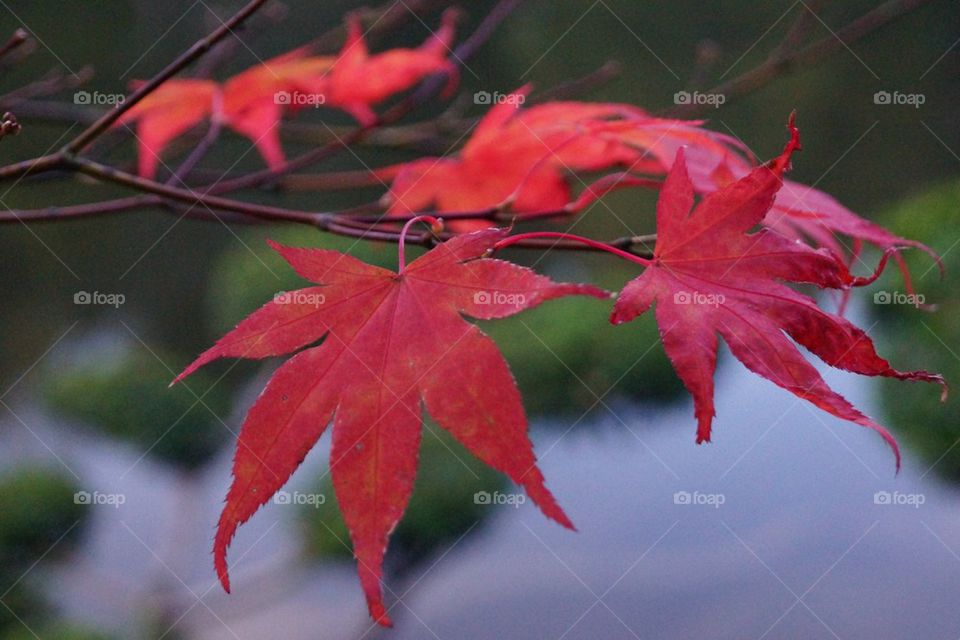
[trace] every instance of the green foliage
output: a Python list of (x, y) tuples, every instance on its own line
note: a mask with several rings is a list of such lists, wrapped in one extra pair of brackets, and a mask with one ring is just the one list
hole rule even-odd
[[(47, 607), (46, 603), (34, 589), (23, 583), (14, 584), (21, 574), (23, 569), (18, 574), (7, 569), (2, 576), (4, 593), (3, 602), (4, 606), (0, 606), (0, 640), (18, 640), (22, 637), (31, 637), (24, 626), (24, 622), (32, 626), (45, 616)], [(27, 636), (20, 635), (27, 631)]]
[(100, 636), (74, 634), (63, 627), (49, 625), (50, 615), (46, 601), (25, 574), (42, 556), (46, 562), (55, 562), (69, 551), (83, 529), (83, 521), (87, 514), (87, 506), (75, 502), (74, 497), (77, 487), (61, 473), (42, 467), (22, 467), (6, 473), (0, 480), (0, 590), (4, 606), (0, 608), (0, 640), (16, 640), (36, 637), (24, 625), (25, 621), (40, 637), (70, 640), (94, 640)]
[(61, 622), (46, 622), (35, 627), (31, 625), (30, 630), (18, 622), (11, 629), (0, 634), (0, 640), (34, 640), (38, 637), (60, 640), (110, 640), (113, 636), (101, 632)]
[(79, 365), (54, 372), (47, 379), (42, 390), (43, 398), (51, 408), (65, 416), (95, 426), (110, 435), (134, 444), (138, 448), (163, 461), (190, 470), (201, 466), (229, 439), (230, 433), (220, 422), (230, 407), (229, 385), (217, 385), (215, 379), (202, 372), (171, 388), (167, 388), (174, 375), (165, 367), (187, 362), (188, 358), (162, 353), (157, 354), (138, 349), (132, 349), (116, 357), (85, 361)]
[[(409, 566), (444, 545), (452, 543), (493, 512), (493, 506), (477, 503), (474, 498), (477, 492), (503, 491), (507, 483), (504, 477), (478, 461), (441, 428), (428, 422), (423, 436), (420, 464), (413, 495), (404, 516), (391, 538), (391, 553)], [(321, 481), (319, 491), (327, 498), (321, 506), (305, 506), (302, 511), (310, 553), (324, 558), (352, 558), (348, 532), (337, 507), (330, 478), (328, 473)]]
[(658, 331), (651, 313), (624, 326), (612, 326), (608, 321), (611, 304), (595, 299), (570, 297), (533, 309), (515, 317), (484, 324), (484, 328), (499, 344), (517, 379), (527, 410), (532, 414), (557, 413), (581, 415), (592, 407), (602, 407), (597, 398), (608, 404), (618, 397), (652, 400), (673, 400), (682, 390), (682, 384), (673, 372), (660, 343)]
[[(957, 279), (960, 275), (960, 250), (950, 247), (954, 237), (945, 231), (960, 228), (960, 182), (951, 182), (901, 203), (882, 220), (897, 233), (927, 243), (942, 254), (947, 273), (941, 280), (938, 270), (927, 256), (915, 250), (905, 254), (914, 275), (916, 291), (924, 296), (926, 302), (938, 305), (937, 311), (929, 313), (908, 304), (876, 304), (870, 306), (880, 321), (880, 351), (899, 368), (922, 368), (940, 373), (955, 385), (960, 378), (960, 322), (960, 299), (957, 295)], [(907, 385), (885, 380), (882, 397), (884, 406), (898, 435), (944, 478), (960, 482), (960, 447), (954, 446), (960, 438), (960, 401), (954, 393), (945, 405), (937, 402), (937, 392), (926, 385)], [(899, 273), (891, 268), (877, 290), (904, 293), (904, 288)]]
[(60, 541), (51, 553), (55, 556), (69, 548), (69, 542), (75, 538), (81, 528), (77, 523), (86, 515), (86, 505), (75, 504), (74, 495), (77, 489), (63, 474), (38, 467), (25, 467), (6, 474), (0, 481), (0, 571), (4, 578), (11, 572), (19, 573), (45, 553), (69, 530), (68, 538)]

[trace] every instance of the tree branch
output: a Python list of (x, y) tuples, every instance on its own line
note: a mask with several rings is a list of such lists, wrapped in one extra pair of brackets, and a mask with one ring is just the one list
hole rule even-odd
[[(803, 47), (779, 47), (760, 65), (728, 81), (715, 86), (703, 93), (723, 95), (728, 102), (756, 91), (778, 78), (798, 68), (808, 66), (858, 41), (907, 14), (929, 3), (932, 0), (888, 0), (888, 1), (849, 23), (835, 32)], [(709, 109), (711, 105), (679, 105), (665, 111), (666, 115), (686, 117), (692, 117)], [(792, 39), (803, 33), (801, 24), (787, 36)]]

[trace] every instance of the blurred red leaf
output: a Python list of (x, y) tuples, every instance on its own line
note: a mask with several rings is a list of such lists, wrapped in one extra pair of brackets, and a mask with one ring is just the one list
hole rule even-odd
[(269, 166), (274, 169), (285, 161), (278, 130), (283, 116), (306, 106), (339, 108), (351, 114), (363, 125), (371, 125), (377, 118), (373, 106), (400, 92), (407, 90), (429, 75), (442, 71), (448, 75), (448, 92), (456, 86), (457, 68), (447, 57), (454, 34), (456, 11), (444, 12), (442, 26), (417, 49), (398, 48), (377, 54), (368, 54), (358, 18), (349, 17), (347, 42), (338, 56), (312, 56), (306, 46), (268, 60), (235, 75), (222, 84), (210, 80), (190, 79), (168, 80), (122, 116), (117, 126), (136, 123), (140, 176), (152, 178), (165, 148), (184, 132), (211, 118), (218, 119), (228, 127), (251, 140)]
[(348, 112), (363, 125), (373, 124), (378, 119), (371, 106), (378, 104), (391, 96), (411, 88), (427, 76), (441, 72), (445, 73), (448, 79), (445, 94), (449, 95), (456, 88), (458, 77), (457, 66), (449, 59), (457, 14), (456, 9), (449, 9), (443, 14), (441, 27), (416, 49), (398, 48), (372, 55), (368, 52), (358, 16), (348, 18), (348, 38), (331, 70), (321, 78), (318, 89), (324, 96), (326, 105), (340, 108)]
[(194, 79), (172, 79), (164, 83), (119, 118), (115, 126), (127, 126), (136, 122), (136, 134), (138, 145), (138, 174), (149, 179), (154, 176), (163, 151), (170, 142), (210, 117), (215, 96), (219, 93), (219, 86), (213, 81)]
[[(524, 213), (562, 209), (573, 200), (569, 173), (576, 171), (599, 171), (621, 166), (634, 173), (661, 174), (668, 165), (679, 145), (712, 146), (722, 151), (724, 137), (699, 128), (700, 122), (656, 118), (631, 105), (612, 103), (551, 102), (522, 109), (529, 86), (508, 95), (486, 94), (496, 102), (479, 123), (460, 152), (453, 157), (420, 159), (406, 164), (381, 170), (380, 176), (394, 179), (385, 200), (391, 214), (405, 214), (422, 211), (476, 211), (507, 204), (512, 212)], [(462, 230), (490, 224), (482, 221), (450, 223), (452, 227)]]

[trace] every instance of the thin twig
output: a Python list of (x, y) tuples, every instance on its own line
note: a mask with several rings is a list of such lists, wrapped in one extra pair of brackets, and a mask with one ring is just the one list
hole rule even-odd
[[(334, 234), (374, 241), (395, 243), (399, 241), (400, 231), (396, 225), (422, 215), (431, 215), (448, 220), (467, 219), (505, 222), (504, 218), (509, 219), (530, 220), (570, 215), (566, 209), (548, 210), (523, 215), (507, 214), (500, 207), (468, 212), (439, 212), (367, 219), (360, 217), (352, 218), (342, 212), (313, 212), (249, 203), (172, 186), (136, 176), (84, 158), (68, 156), (65, 160), (67, 167), (93, 177), (125, 186), (146, 193), (191, 205), (200, 219), (220, 220), (219, 212), (234, 212), (260, 220), (301, 224)], [(163, 204), (159, 201), (143, 195), (134, 197), (76, 206), (0, 213), (0, 223), (54, 221), (127, 212), (137, 208)], [(579, 243), (532, 238), (512, 245), (521, 248), (591, 251), (598, 250)], [(648, 242), (653, 236), (630, 236), (614, 239), (604, 244), (631, 251), (635, 244)], [(457, 234), (447, 232), (435, 235), (426, 234), (409, 238), (408, 243), (429, 246), (436, 242), (449, 239)]]
[(49, 73), (44, 77), (0, 96), (0, 105), (7, 107), (18, 106), (22, 101), (41, 96), (49, 96), (64, 90), (73, 89), (86, 83), (93, 77), (93, 67), (85, 66), (75, 73), (65, 74), (55, 70)]
[[(797, 69), (810, 67), (816, 62), (862, 39), (903, 16), (929, 3), (932, 0), (888, 0), (888, 1), (849, 23), (835, 32), (804, 47), (799, 47), (790, 52), (777, 50), (762, 63), (750, 70), (728, 81), (715, 86), (703, 93), (723, 95), (728, 103), (735, 99), (754, 92), (780, 77)], [(673, 107), (665, 111), (666, 115), (691, 117), (710, 109), (710, 105), (686, 104)]]
[(209, 193), (180, 188), (137, 176), (85, 158), (74, 156), (65, 156), (63, 162), (66, 167), (95, 178), (129, 187), (141, 192), (154, 194), (172, 200), (192, 205), (202, 205), (207, 209), (230, 211), (268, 220), (292, 222), (315, 225), (320, 216), (311, 212), (251, 203), (222, 197)]
[(29, 35), (26, 30), (22, 28), (17, 28), (11, 36), (0, 48), (0, 60), (21, 46), (29, 40)]
[[(89, 125), (98, 119), (103, 112), (99, 109), (89, 106), (48, 99), (16, 99), (16, 109), (23, 119), (41, 120), (48, 123), (56, 123)], [(7, 96), (2, 96), (0, 100), (0, 108), (9, 108), (15, 105), (7, 101)]]
[(49, 222), (62, 221), (81, 218), (89, 218), (112, 215), (116, 213), (130, 211), (150, 204), (151, 196), (138, 195), (136, 196), (106, 201), (101, 201), (87, 204), (49, 207), (39, 209), (17, 210), (8, 209), (0, 214), (0, 223), (27, 222)]
[(609, 60), (597, 69), (579, 78), (574, 78), (543, 91), (530, 96), (529, 102), (538, 103), (550, 101), (569, 99), (571, 97), (584, 94), (606, 84), (621, 74), (623, 65), (619, 61)]
[[(219, 138), (222, 127), (222, 119), (214, 116), (204, 137), (188, 156), (172, 173), (166, 184), (169, 185), (184, 184), (191, 173), (197, 165), (206, 155)], [(220, 113), (219, 102), (213, 108), (214, 113)], [(215, 102), (220, 100), (219, 94), (215, 94)]]

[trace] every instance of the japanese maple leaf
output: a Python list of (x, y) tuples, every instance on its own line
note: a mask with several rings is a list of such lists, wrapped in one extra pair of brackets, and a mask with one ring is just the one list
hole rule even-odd
[(285, 161), (279, 138), (279, 123), (283, 115), (307, 106), (320, 106), (344, 109), (365, 126), (377, 120), (371, 106), (413, 86), (428, 75), (442, 70), (449, 76), (448, 90), (455, 86), (456, 66), (446, 58), (453, 38), (456, 12), (451, 10), (444, 13), (440, 29), (418, 49), (395, 48), (372, 56), (368, 53), (358, 16), (350, 16), (347, 21), (347, 40), (339, 56), (311, 56), (305, 47), (274, 58), (232, 77), (224, 86), (224, 119), (231, 128), (253, 140), (270, 167), (275, 168)]
[[(577, 171), (600, 171), (623, 165), (631, 172), (661, 174), (665, 170), (656, 150), (671, 141), (674, 146), (686, 143), (723, 147), (695, 121), (666, 120), (652, 117), (637, 107), (618, 103), (550, 102), (525, 109), (521, 108), (529, 89), (525, 87), (498, 101), (481, 120), (460, 152), (454, 156), (442, 158), (426, 158), (382, 170), (381, 177), (394, 179), (385, 200), (389, 214), (407, 214), (419, 211), (477, 211), (509, 203), (511, 211), (518, 213), (559, 210), (573, 201), (569, 173)], [(461, 221), (450, 226), (460, 230), (490, 223)], [(620, 138), (625, 131), (630, 133), (629, 139)]]
[[(770, 211), (763, 221), (764, 225), (789, 238), (809, 242), (815, 247), (824, 247), (843, 257), (849, 266), (858, 259), (862, 243), (869, 243), (883, 251), (908, 247), (917, 248), (927, 253), (943, 268), (939, 256), (931, 249), (922, 243), (901, 237), (856, 214), (831, 196), (815, 188), (784, 179), (783, 186), (777, 193)], [(742, 145), (693, 145), (687, 152), (689, 174), (696, 192), (702, 195), (712, 193), (749, 173), (755, 165), (752, 157)], [(912, 292), (913, 288), (909, 271), (899, 254), (895, 252), (894, 259), (902, 273), (907, 289)], [(661, 159), (667, 163), (678, 149), (673, 140), (665, 140), (660, 149), (667, 153)], [(853, 240), (853, 246), (849, 247), (841, 240), (844, 236)]]
[(282, 117), (305, 106), (337, 107), (347, 111), (363, 124), (370, 124), (377, 118), (371, 106), (411, 87), (428, 75), (442, 70), (449, 76), (448, 90), (456, 86), (456, 66), (446, 58), (453, 33), (456, 12), (449, 11), (444, 14), (442, 27), (418, 49), (394, 49), (375, 55), (368, 54), (358, 19), (352, 16), (348, 21), (348, 39), (339, 56), (314, 56), (306, 46), (272, 58), (235, 75), (222, 84), (211, 80), (191, 79), (170, 79), (118, 119), (118, 126), (136, 123), (140, 176), (152, 178), (165, 148), (184, 132), (209, 119), (215, 119), (253, 142), (269, 167), (276, 168), (286, 161), (278, 135)]
[(828, 386), (790, 339), (833, 366), (860, 374), (936, 382), (947, 387), (940, 376), (921, 371), (899, 372), (877, 354), (869, 336), (848, 321), (819, 309), (814, 300), (785, 285), (784, 281), (834, 288), (848, 287), (855, 282), (844, 264), (826, 249), (817, 250), (766, 229), (748, 233), (764, 221), (782, 185), (782, 174), (800, 141), (794, 128), (792, 140), (780, 157), (704, 198), (693, 211), (694, 188), (688, 175), (683, 150), (679, 151), (660, 194), (657, 209), (657, 237), (653, 259), (641, 275), (627, 284), (618, 296), (610, 322), (617, 324), (629, 321), (653, 306), (667, 355), (694, 400), (698, 442), (709, 441), (714, 410), (713, 385), (719, 334), (735, 356), (750, 370), (836, 416), (879, 432), (895, 451), (898, 469), (900, 460), (896, 443), (886, 429), (866, 416)]
[(382, 624), (390, 624), (381, 593), (382, 562), (389, 536), (404, 512), (413, 487), (422, 425), (421, 406), (479, 459), (518, 482), (546, 515), (567, 527), (573, 526), (546, 487), (536, 463), (519, 394), (509, 370), (494, 343), (460, 314), (480, 319), (504, 318), (553, 298), (574, 294), (606, 297), (606, 293), (590, 286), (556, 283), (525, 268), (482, 256), (508, 233), (502, 229), (489, 229), (457, 237), (433, 248), (398, 273), (364, 263), (336, 251), (272, 245), (301, 276), (318, 284), (280, 296), (248, 317), (184, 370), (178, 381), (206, 363), (221, 357), (263, 358), (292, 352), (322, 339), (321, 345), (301, 350), (278, 369), (247, 416), (240, 432), (230, 487), (214, 541), (215, 566), (224, 588), (229, 591), (226, 551), (238, 527), (281, 488), (333, 419), (333, 438), (330, 467), (337, 498), (352, 539), (360, 579), (372, 618)]
[(170, 142), (200, 123), (214, 119), (251, 140), (270, 167), (276, 167), (285, 162), (279, 136), (279, 126), (284, 113), (295, 110), (298, 105), (293, 96), (315, 96), (315, 85), (322, 74), (331, 67), (333, 57), (308, 57), (306, 49), (298, 49), (250, 68), (232, 77), (222, 85), (212, 80), (192, 79), (173, 79), (166, 82), (123, 115), (118, 121), (118, 126), (136, 122), (136, 136), (138, 140), (138, 172), (142, 177), (153, 178), (164, 150)]
[(448, 80), (445, 94), (449, 95), (455, 87), (458, 79), (457, 66), (449, 59), (458, 12), (452, 8), (443, 13), (441, 27), (418, 48), (397, 48), (371, 55), (362, 34), (362, 26), (358, 16), (350, 15), (347, 21), (347, 41), (329, 72), (324, 75), (317, 87), (325, 96), (325, 105), (345, 110), (363, 125), (373, 124), (377, 119), (373, 106), (395, 94), (411, 88), (427, 76), (441, 72), (445, 73)]
[[(860, 258), (863, 243), (868, 243), (885, 252), (893, 250), (893, 258), (903, 278), (905, 288), (910, 295), (915, 292), (910, 271), (898, 249), (909, 248), (920, 249), (929, 255), (939, 267), (942, 275), (945, 269), (939, 254), (923, 243), (896, 235), (883, 227), (862, 217), (851, 211), (830, 195), (811, 187), (784, 179), (783, 188), (779, 191), (764, 225), (790, 238), (810, 242), (816, 247), (825, 247), (843, 257), (851, 268)], [(848, 296), (841, 296), (840, 313), (844, 310)], [(853, 244), (849, 247), (841, 238), (850, 238)]]

